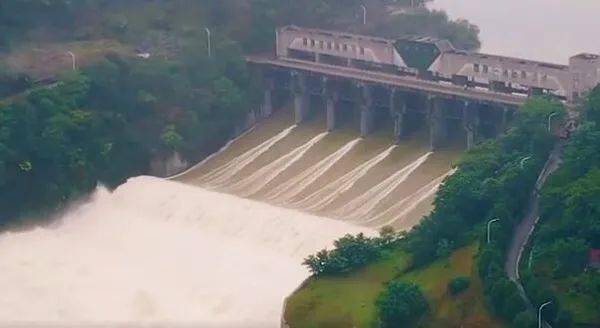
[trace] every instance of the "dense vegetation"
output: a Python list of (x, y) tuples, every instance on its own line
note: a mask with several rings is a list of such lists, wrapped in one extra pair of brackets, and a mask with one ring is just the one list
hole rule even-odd
[(525, 287), (533, 302), (537, 304), (552, 300), (554, 305), (548, 315), (554, 315), (559, 307), (570, 312), (560, 312), (562, 321), (568, 321), (570, 316), (578, 324), (600, 324), (600, 273), (588, 267), (588, 255), (593, 248), (600, 249), (600, 90), (598, 86), (590, 95), (587, 102), (584, 123), (567, 144), (563, 157), (564, 163), (561, 167), (550, 179), (542, 191), (540, 226), (534, 238), (530, 263), (523, 263)]
[[(181, 152), (193, 158), (212, 152), (219, 146), (225, 136), (231, 135), (236, 124), (243, 118), (250, 100), (245, 90), (251, 90), (243, 62), (239, 64), (239, 56), (233, 53), (229, 61), (222, 57), (219, 62), (198, 59), (195, 64), (171, 63), (159, 61), (140, 62), (112, 56), (82, 72), (63, 77), (57, 84), (37, 88), (0, 106), (0, 205), (3, 215), (10, 217), (24, 212), (53, 207), (95, 187), (97, 180), (112, 185), (119, 183), (126, 177), (146, 172), (152, 158), (175, 151)], [(0, 224), (7, 222), (0, 218)]]

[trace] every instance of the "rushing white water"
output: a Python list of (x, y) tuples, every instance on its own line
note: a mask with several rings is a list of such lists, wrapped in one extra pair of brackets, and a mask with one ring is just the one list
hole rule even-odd
[(173, 182), (146, 177), (132, 179), (112, 193), (102, 190), (96, 194), (92, 201), (71, 211), (55, 227), (0, 235), (0, 322), (27, 326), (27, 322), (45, 325), (65, 326), (80, 322), (82, 326), (134, 323), (162, 323), (172, 327), (178, 324), (199, 327), (278, 327), (282, 301), (308, 274), (300, 264), (303, 257), (324, 247), (343, 234), (370, 230), (330, 220)]
[(234, 159), (226, 165), (208, 174), (200, 180), (205, 182), (207, 186), (215, 187), (216, 186), (223, 186), (233, 177), (243, 169), (247, 165), (251, 163), (274, 146), (278, 142), (291, 133), (296, 128), (295, 124), (271, 138)]
[(387, 197), (411, 175), (416, 170), (427, 160), (432, 153), (431, 152), (424, 155), (392, 175), (360, 196), (354, 199), (345, 205), (338, 209), (334, 210), (333, 216), (349, 220), (356, 220), (366, 218), (375, 208), (383, 200)]
[(600, 1), (595, 0), (445, 0), (435, 0), (430, 4), (433, 8), (446, 10), (451, 18), (465, 18), (479, 27), (481, 31), (480, 38), (483, 44), (482, 50), (486, 52), (561, 63), (567, 63), (568, 58), (581, 52), (600, 53), (600, 44), (597, 40), (597, 33), (600, 29), (600, 20), (597, 15), (600, 11)]
[(307, 169), (295, 177), (276, 187), (271, 192), (267, 194), (267, 199), (280, 203), (287, 203), (313, 183), (330, 169), (337, 162), (355, 147), (362, 139), (358, 138), (349, 142), (338, 150)]
[(241, 192), (242, 197), (247, 197), (258, 192), (285, 170), (303, 157), (305, 153), (324, 138), (328, 133), (324, 132), (311, 139), (308, 142), (260, 169), (248, 177), (238, 182), (227, 188), (228, 191)]
[[(361, 223), (365, 224), (369, 224), (372, 222), (378, 222), (375, 227), (381, 227), (391, 225), (397, 222), (406, 216), (426, 199), (434, 195), (438, 190), (446, 177), (453, 174), (456, 170), (451, 170), (427, 184), (414, 193), (410, 195), (381, 213)], [(392, 213), (396, 213), (393, 218), (382, 223), (378, 221)]]
[(315, 192), (304, 199), (294, 204), (294, 207), (303, 208), (310, 211), (320, 210), (333, 202), (338, 196), (352, 188), (356, 182), (367, 174), (375, 166), (388, 157), (397, 146), (393, 145), (381, 153), (365, 162), (346, 174), (330, 183), (321, 189)]

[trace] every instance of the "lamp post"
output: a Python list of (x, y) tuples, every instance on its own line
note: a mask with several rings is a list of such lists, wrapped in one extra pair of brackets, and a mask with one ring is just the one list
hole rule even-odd
[(75, 54), (71, 51), (67, 51), (66, 53), (71, 57), (72, 63), (72, 70), (75, 71), (76, 71), (77, 67), (76, 62), (76, 58)]
[(211, 57), (211, 33), (210, 29), (206, 27), (205, 30), (207, 34), (207, 41), (208, 57)]
[(528, 156), (523, 158), (522, 158), (520, 162), (520, 167), (522, 171), (524, 168), (525, 163), (532, 158), (530, 157), (532, 156)]
[(363, 11), (363, 25), (366, 25), (367, 23), (367, 9), (365, 5), (361, 5), (361, 7)]
[(558, 113), (554, 112), (552, 113), (548, 116), (548, 131), (550, 134), (551, 130), (551, 121), (554, 116), (558, 115)]
[(488, 220), (487, 227), (487, 243), (489, 244), (491, 241), (491, 234), (490, 236), (491, 230), (491, 224), (500, 220), (500, 219), (495, 218), (497, 219), (493, 219), (489, 221)]
[(552, 300), (541, 305), (538, 311), (538, 328), (542, 328), (542, 309), (546, 306), (552, 303)]

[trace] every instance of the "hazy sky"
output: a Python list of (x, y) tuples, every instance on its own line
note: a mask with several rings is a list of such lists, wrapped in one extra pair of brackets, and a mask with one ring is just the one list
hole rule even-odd
[(561, 63), (566, 63), (569, 57), (580, 52), (587, 52), (600, 53), (600, 38), (597, 34), (600, 30), (600, 1), (596, 0), (434, 0), (430, 7), (440, 9), (445, 9), (451, 18), (466, 18), (480, 27), (481, 31), (480, 37), (483, 43), (482, 51), (539, 60)]

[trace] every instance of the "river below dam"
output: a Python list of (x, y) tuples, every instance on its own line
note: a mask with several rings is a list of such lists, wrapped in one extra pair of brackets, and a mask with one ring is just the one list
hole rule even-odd
[[(435, 192), (463, 151), (461, 143), (435, 152), (429, 151), (428, 130), (413, 136), (396, 145), (391, 138), (391, 132), (383, 129), (366, 138), (359, 138), (357, 128), (346, 127), (327, 133), (323, 117), (295, 126), (290, 111), (281, 110), (226, 146), (218, 153), (184, 173), (169, 180), (150, 177), (136, 177), (111, 192), (99, 187), (90, 201), (76, 206), (50, 226), (21, 232), (5, 232), (0, 235), (0, 325), (35, 326), (125, 325), (132, 323), (212, 327), (278, 327), (283, 301), (309, 274), (301, 264), (304, 257), (332, 244), (333, 240), (349, 233), (375, 234), (382, 226), (392, 226), (398, 230), (408, 230), (430, 211)], [(451, 18), (464, 17), (480, 26), (484, 51), (542, 60), (565, 62), (567, 57), (581, 51), (600, 51), (597, 44), (587, 42), (598, 28), (598, 20), (586, 18), (600, 11), (596, 1), (538, 0), (477, 1), (469, 0), (436, 0), (431, 6), (447, 9)], [(556, 16), (569, 23), (544, 22)]]

